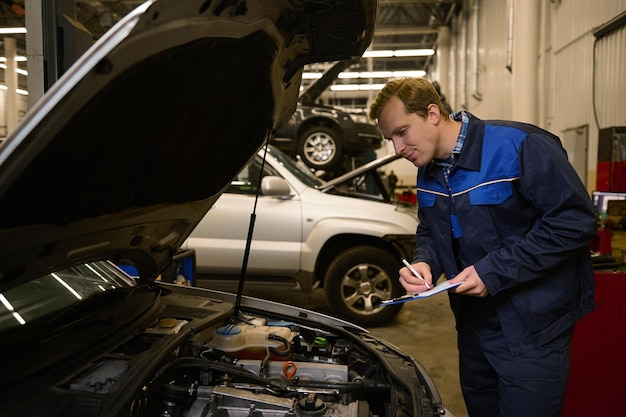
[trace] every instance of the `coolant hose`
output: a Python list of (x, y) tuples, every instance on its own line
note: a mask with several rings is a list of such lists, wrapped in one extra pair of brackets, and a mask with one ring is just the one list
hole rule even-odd
[(294, 386), (308, 388), (331, 389), (344, 393), (352, 393), (364, 391), (374, 391), (381, 392), (390, 390), (390, 384), (380, 384), (370, 380), (370, 381), (359, 379), (351, 382), (326, 382), (307, 380), (299, 380), (290, 384), (290, 386)]

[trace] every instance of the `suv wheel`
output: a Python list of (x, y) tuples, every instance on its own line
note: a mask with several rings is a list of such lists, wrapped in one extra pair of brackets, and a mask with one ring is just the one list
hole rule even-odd
[(325, 277), (324, 284), (325, 292), (328, 304), (333, 313), (347, 320), (366, 326), (377, 326), (385, 324), (395, 317), (403, 305), (380, 306), (381, 301), (402, 295), (405, 291), (399, 281), (399, 266), (396, 259), (388, 253), (380, 248), (369, 246), (361, 246), (348, 249), (338, 255), (330, 264)]
[(341, 164), (343, 157), (343, 145), (340, 133), (333, 129), (321, 126), (315, 126), (305, 131), (298, 143), (298, 153), (302, 158), (305, 164), (313, 169), (320, 170), (328, 170), (333, 169)]

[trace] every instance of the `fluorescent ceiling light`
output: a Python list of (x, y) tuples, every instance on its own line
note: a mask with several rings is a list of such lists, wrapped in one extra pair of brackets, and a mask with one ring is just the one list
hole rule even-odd
[(343, 79), (358, 79), (381, 78), (389, 78), (412, 77), (422, 77), (426, 75), (426, 72), (422, 70), (416, 70), (414, 71), (385, 71), (363, 72), (343, 72), (338, 75), (338, 78)]
[(338, 74), (338, 78), (346, 79), (363, 78), (389, 78), (393, 76), (393, 71), (378, 71), (376, 72), (345, 72)]
[(384, 84), (341, 84), (339, 85), (332, 85), (330, 88), (331, 91), (360, 91), (377, 90), (381, 90), (384, 86)]
[(323, 73), (321, 72), (303, 72), (302, 77), (304, 79), (320, 79)]
[(426, 71), (422, 70), (415, 70), (413, 71), (394, 71), (392, 76), (393, 78), (412, 77), (422, 77), (426, 76)]
[(397, 57), (403, 57), (424, 56), (430, 56), (434, 55), (435, 51), (432, 49), (414, 49), (412, 50), (395, 50), (394, 52), (394, 56)]
[[(16, 68), (16, 72), (19, 74), (26, 76), (28, 75), (28, 72), (25, 70), (18, 68)], [(7, 66), (4, 64), (0, 64), (0, 68), (7, 70)]]
[[(16, 89), (16, 93), (22, 95), (28, 95), (28, 91), (23, 89), (18, 89), (20, 88)], [(7, 86), (2, 84), (0, 84), (0, 90), (8, 90)]]
[[(16, 56), (15, 59), (15, 61), (20, 62), (25, 62), (27, 61), (27, 57), (25, 56)], [(7, 58), (5, 57), (0, 57), (0, 62), (6, 62), (7, 60)]]
[(25, 34), (26, 32), (26, 28), (24, 27), (8, 27), (6, 28), (0, 28), (0, 34)]
[(411, 49), (409, 50), (368, 50), (364, 52), (363, 57), (366, 58), (370, 57), (379, 58), (402, 57), (432, 56), (436, 52), (432, 49)]
[[(381, 78), (390, 78), (413, 77), (424, 77), (427, 73), (422, 70), (415, 70), (413, 71), (386, 71), (364, 72), (343, 72), (338, 75), (338, 79), (358, 79)], [(323, 73), (318, 72), (305, 72), (303, 75), (303, 79), (319, 79)]]
[(393, 51), (389, 50), (378, 50), (376, 51), (365, 51), (363, 55), (364, 58), (372, 57), (373, 58), (385, 58), (385, 57), (389, 58), (394, 56), (394, 55)]

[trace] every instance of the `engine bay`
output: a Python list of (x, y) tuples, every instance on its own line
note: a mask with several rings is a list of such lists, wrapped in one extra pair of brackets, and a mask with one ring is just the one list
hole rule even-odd
[[(160, 364), (133, 402), (134, 416), (155, 417), (253, 417), (291, 417), (330, 416), (339, 417), (394, 416), (394, 391), (383, 366), (363, 347), (348, 338), (321, 329), (283, 321), (274, 321), (260, 317), (241, 319), (229, 319), (221, 326), (211, 328), (207, 339), (198, 344), (198, 339), (177, 348), (175, 357)], [(111, 355), (71, 381), (67, 387), (72, 391), (102, 395), (115, 391), (115, 381), (121, 380), (131, 365), (118, 355)], [(141, 338), (157, 337), (160, 345), (168, 335), (175, 335), (190, 322), (172, 318), (160, 320), (159, 325), (147, 329)]]
[(216, 329), (211, 340), (202, 346), (196, 355), (180, 357), (160, 371), (161, 377), (153, 384), (155, 397), (149, 403), (148, 415), (196, 417), (204, 416), (257, 417), (314, 416), (362, 416), (379, 415), (383, 410), (370, 410), (383, 407), (389, 401), (390, 387), (375, 364), (348, 342), (327, 333), (285, 322), (276, 322), (255, 318), (247, 322), (229, 323)]

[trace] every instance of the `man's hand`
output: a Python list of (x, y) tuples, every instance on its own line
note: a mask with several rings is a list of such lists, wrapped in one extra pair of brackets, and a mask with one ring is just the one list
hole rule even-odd
[[(412, 265), (416, 272), (420, 274), (425, 279), (423, 280), (417, 277), (406, 267), (401, 268), (399, 271), (400, 276), (399, 281), (409, 294), (415, 294), (423, 292), (432, 287), (432, 276), (430, 268), (427, 263), (420, 262)], [(429, 285), (427, 287), (424, 281)]]
[(473, 266), (468, 266), (451, 280), (449, 281), (452, 283), (462, 282), (462, 284), (450, 290), (452, 292), (477, 297), (486, 297), (489, 293), (480, 277)]

